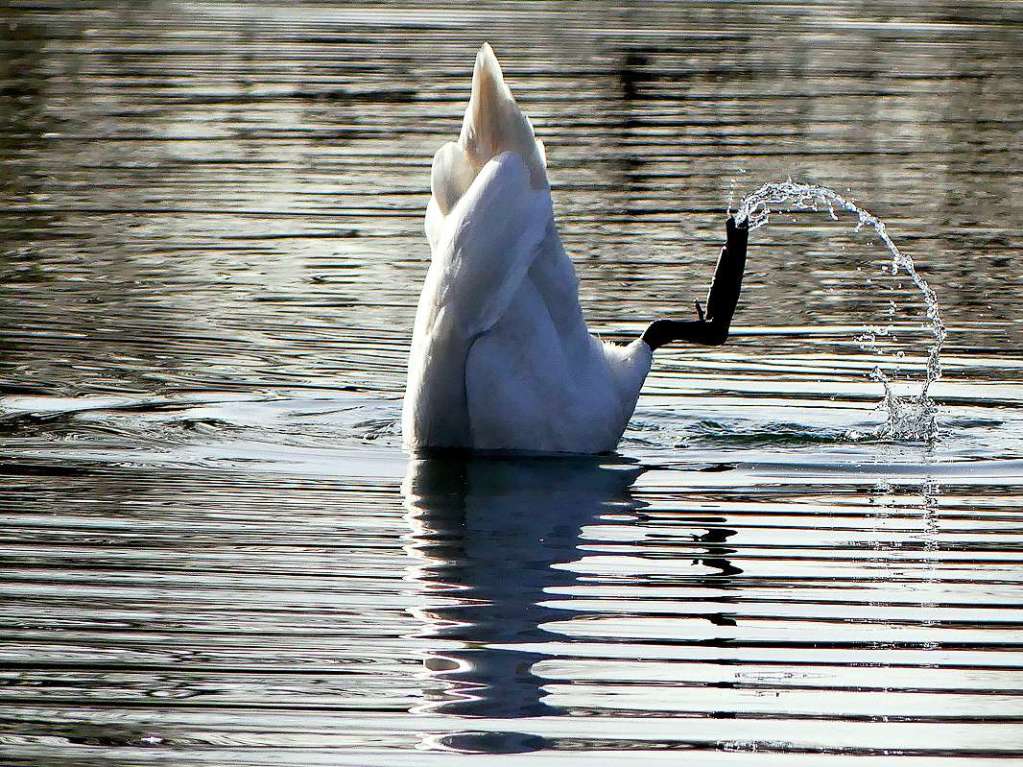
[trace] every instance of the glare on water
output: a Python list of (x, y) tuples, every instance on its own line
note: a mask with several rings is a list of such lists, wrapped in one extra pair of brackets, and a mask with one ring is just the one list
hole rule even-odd
[[(501, 764), (945, 765), (1008, 764), (1022, 757), (1023, 324), (1020, 222), (1023, 15), (1015, 3), (983, 2), (368, 4), (332, 2), (66, 3), (36, 0), (0, 4), (0, 765), (446, 765), (503, 753)], [(754, 189), (747, 213), (772, 219), (754, 233), (733, 335), (723, 348), (664, 348), (617, 455), (586, 459), (416, 458), (401, 453), (398, 420), (414, 306), (430, 253), (421, 229), (434, 150), (458, 134), (474, 53), (488, 39), (547, 150), (559, 229), (577, 267), (586, 319), (604, 339), (632, 340), (654, 316), (689, 317), (711, 278), (729, 205)], [(922, 423), (904, 416), (923, 395)]]

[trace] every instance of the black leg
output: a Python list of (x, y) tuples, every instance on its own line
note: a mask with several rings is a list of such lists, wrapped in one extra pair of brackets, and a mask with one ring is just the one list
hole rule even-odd
[(748, 224), (736, 225), (733, 217), (726, 221), (726, 244), (722, 249), (707, 299), (706, 312), (696, 303), (698, 319), (693, 321), (658, 320), (652, 323), (641, 337), (653, 350), (671, 341), (680, 340), (707, 345), (719, 345), (724, 343), (728, 336), (731, 322), (739, 299), (745, 267), (748, 236)]

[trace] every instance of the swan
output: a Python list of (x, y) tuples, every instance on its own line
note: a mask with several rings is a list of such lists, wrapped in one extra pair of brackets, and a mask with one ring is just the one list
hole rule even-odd
[(564, 251), (555, 225), (544, 147), (512, 96), (490, 44), (484, 44), (476, 57), (470, 96), (459, 139), (443, 145), (434, 156), (425, 228), (432, 255), (416, 312), (402, 417), (403, 444), (411, 453), (440, 448), (498, 451), (596, 454), (614, 451), (630, 419), (656, 349), (676, 339), (705, 344), (724, 343), (738, 298), (746, 256), (746, 228), (728, 219), (728, 236), (708, 298), (706, 316), (697, 302), (698, 319), (689, 321), (655, 320), (640, 337), (626, 345), (603, 342), (589, 333), (578, 299), (578, 282), (572, 262)]

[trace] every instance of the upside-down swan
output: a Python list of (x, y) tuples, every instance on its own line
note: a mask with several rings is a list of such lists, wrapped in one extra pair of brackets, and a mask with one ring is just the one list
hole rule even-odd
[(597, 340), (587, 330), (578, 299), (578, 281), (571, 261), (564, 251), (554, 221), (544, 148), (504, 82), (501, 69), (488, 43), (476, 57), (471, 94), (458, 141), (444, 144), (434, 157), (431, 179), (432, 197), (427, 208), (425, 229), (433, 255), (416, 313), (402, 420), (403, 440), (407, 449), (456, 448), (491, 451), (598, 453), (614, 451), (633, 412), (655, 349), (675, 339), (715, 345), (726, 340), (741, 286), (746, 254), (746, 228), (728, 220), (728, 236), (708, 298), (706, 314), (693, 321), (657, 320), (636, 340), (624, 346)]

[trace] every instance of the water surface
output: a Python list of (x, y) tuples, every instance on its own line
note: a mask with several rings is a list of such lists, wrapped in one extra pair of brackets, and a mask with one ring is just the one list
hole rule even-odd
[[(794, 765), (992, 765), (1023, 758), (1023, 507), (1022, 217), (1023, 15), (1013, 3), (503, 4), (382, 6), (333, 3), (64, 3), (38, 1), (0, 7), (0, 754), (5, 765), (449, 765), (496, 753), (515, 763)], [(584, 309), (595, 332), (627, 341), (656, 316), (689, 313), (712, 273), (727, 210), (761, 183), (792, 178), (830, 186), (878, 215), (936, 292), (949, 333), (934, 397), (941, 407), (934, 444), (878, 441), (880, 386), (868, 377), (877, 364), (909, 391), (926, 363), (928, 331), (917, 293), (905, 275), (883, 274), (887, 253), (849, 223), (808, 211), (779, 216), (753, 235), (735, 335), (722, 349), (670, 348), (660, 355), (619, 454), (596, 459), (411, 459), (401, 452), (398, 416), (415, 300), (430, 255), (421, 230), (433, 151), (457, 134), (476, 48), (492, 42), (513, 88), (546, 144), (560, 229), (579, 271)]]

